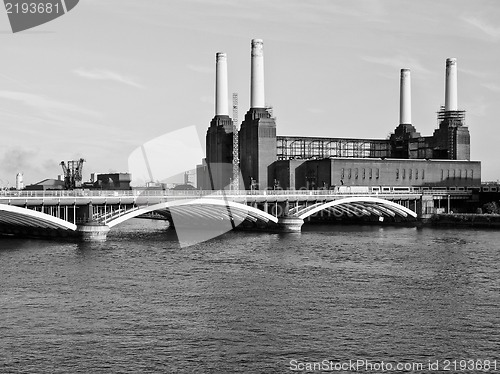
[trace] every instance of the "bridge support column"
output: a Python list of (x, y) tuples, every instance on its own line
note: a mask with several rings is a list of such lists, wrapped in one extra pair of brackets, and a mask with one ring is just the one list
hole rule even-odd
[(285, 202), (283, 214), (286, 215), (288, 215), (290, 207), (289, 200), (287, 199), (286, 198)]
[(77, 231), (82, 241), (93, 241), (91, 242), (100, 241), (105, 241), (108, 233), (110, 229), (107, 225), (103, 225), (96, 222), (88, 222), (90, 223), (81, 224), (77, 225)]
[(304, 222), (304, 220), (298, 217), (284, 216), (285, 217), (280, 217), (279, 216), (277, 226), (278, 224), (278, 230), (281, 232), (300, 232), (302, 226)]
[(434, 212), (434, 200), (432, 195), (422, 195), (420, 203), (421, 207), (418, 211), (418, 209), (415, 211), (419, 214), (419, 218), (425, 220), (430, 218)]

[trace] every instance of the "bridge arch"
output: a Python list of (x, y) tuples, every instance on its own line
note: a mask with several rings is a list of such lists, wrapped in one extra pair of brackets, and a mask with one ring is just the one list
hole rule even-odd
[(160, 203), (148, 206), (143, 206), (119, 216), (118, 217), (107, 220), (106, 224), (111, 228), (130, 219), (146, 213), (172, 208), (182, 209), (186, 209), (186, 214), (193, 214), (193, 208), (195, 209), (202, 206), (209, 207), (211, 206), (221, 208), (225, 208), (234, 216), (238, 217), (241, 221), (247, 218), (251, 220), (261, 220), (265, 222), (271, 221), (275, 223), (278, 223), (278, 218), (256, 208), (243, 204), (235, 202), (223, 200), (206, 198), (200, 198), (202, 199), (180, 200)]
[(417, 213), (401, 205), (388, 200), (371, 197), (350, 197), (336, 200), (322, 204), (317, 204), (312, 207), (308, 207), (300, 210), (295, 213), (298, 218), (304, 219), (312, 215), (325, 209), (344, 205), (347, 207), (351, 206), (359, 209), (359, 205), (361, 204), (366, 207), (379, 212), (393, 216), (397, 215), (404, 218), (410, 217), (417, 218)]
[(77, 227), (75, 224), (47, 214), (30, 209), (4, 204), (0, 204), (0, 210), (3, 214), (0, 214), (0, 223), (3, 224), (15, 226), (23, 226), (32, 228), (55, 229), (60, 229), (72, 231), (76, 231)]

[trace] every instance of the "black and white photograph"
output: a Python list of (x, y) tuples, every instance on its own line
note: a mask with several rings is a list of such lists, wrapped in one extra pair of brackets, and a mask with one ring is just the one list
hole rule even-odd
[(0, 374), (270, 373), (500, 373), (500, 120), (500, 0), (3, 0), (0, 22)]

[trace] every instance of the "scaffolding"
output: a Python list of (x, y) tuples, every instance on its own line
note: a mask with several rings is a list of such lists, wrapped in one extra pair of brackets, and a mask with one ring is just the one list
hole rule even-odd
[(339, 157), (358, 158), (381, 158), (390, 157), (391, 149), (389, 140), (346, 139), (344, 138), (325, 138), (303, 137), (289, 137), (277, 136), (277, 156), (278, 160), (300, 159), (318, 159)]
[(238, 93), (233, 93), (232, 97), (233, 101), (233, 107), (232, 105), (233, 113), (233, 131), (232, 154), (232, 190), (239, 190), (239, 174), (240, 176), (239, 169), (239, 145), (238, 122)]
[(458, 125), (462, 125), (465, 126), (465, 110), (446, 111), (443, 105), (440, 109), (437, 113), (437, 117), (438, 125), (444, 120), (448, 120), (450, 124)]

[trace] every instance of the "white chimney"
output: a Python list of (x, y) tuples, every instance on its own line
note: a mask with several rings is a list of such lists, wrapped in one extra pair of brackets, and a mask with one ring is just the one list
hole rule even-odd
[(218, 52), (216, 55), (216, 86), (215, 115), (228, 115), (228, 85), (227, 62), (227, 57), (226, 53)]
[(454, 111), (458, 110), (457, 97), (457, 62), (456, 58), (447, 58), (446, 63), (446, 70), (445, 93), (445, 111)]
[(263, 47), (263, 40), (259, 39), (253, 39), (251, 42), (251, 104), (251, 108), (265, 108), (264, 79), (264, 70)]
[(16, 176), (16, 190), (23, 190), (24, 188), (23, 175), (22, 173), (18, 173)]
[(411, 124), (411, 84), (410, 69), (401, 69), (400, 92), (400, 124)]

